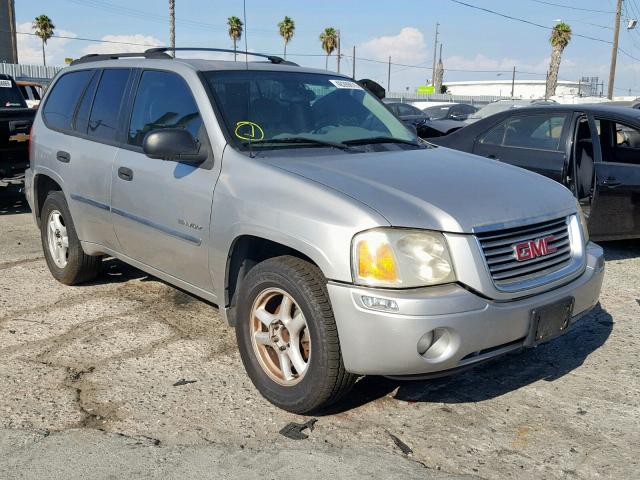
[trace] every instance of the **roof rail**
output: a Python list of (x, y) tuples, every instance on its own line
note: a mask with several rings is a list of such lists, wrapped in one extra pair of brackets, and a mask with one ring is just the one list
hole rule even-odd
[(268, 59), (271, 63), (298, 66), (297, 64), (285, 60), (279, 56), (243, 51), (236, 51), (228, 49), (197, 47), (192, 48), (188, 47), (180, 47), (176, 48), (168, 47), (159, 47), (155, 48), (152, 48), (145, 51), (145, 56), (148, 58), (159, 58), (155, 55), (165, 54), (170, 51), (202, 51), (211, 52), (234, 53), (238, 55), (248, 55), (260, 57)]
[[(145, 52), (141, 52), (131, 53), (130, 52), (126, 53), (96, 54), (88, 54), (78, 59), (72, 61), (70, 65), (75, 65), (85, 63), (98, 61), (103, 60), (107, 60), (123, 58), (139, 57), (140, 58), (148, 58)], [(166, 54), (162, 57), (158, 53), (158, 56), (153, 58), (166, 58), (168, 59), (172, 58), (170, 55)]]
[(173, 57), (166, 52), (175, 51), (202, 51), (211, 52), (234, 53), (240, 55), (250, 55), (265, 58), (272, 63), (285, 65), (298, 66), (296, 63), (285, 60), (278, 56), (251, 52), (239, 51), (235, 51), (230, 49), (208, 48), (204, 48), (196, 47), (192, 48), (184, 47), (175, 48), (167, 47), (158, 47), (149, 49), (143, 52), (127, 53), (97, 54), (88, 54), (71, 62), (71, 65), (75, 65), (103, 60), (109, 60), (123, 58), (137, 58), (160, 59), (172, 59)]

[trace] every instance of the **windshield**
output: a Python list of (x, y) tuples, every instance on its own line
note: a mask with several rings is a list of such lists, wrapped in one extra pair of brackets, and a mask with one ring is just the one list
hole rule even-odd
[(434, 120), (438, 120), (447, 118), (451, 106), (434, 106), (423, 109), (423, 111), (430, 119)]
[(500, 101), (489, 104), (480, 109), (476, 112), (468, 117), (468, 119), (480, 119), (485, 118), (491, 115), (512, 109), (524, 107), (532, 105), (531, 101), (521, 100), (512, 100), (510, 101)]
[(26, 108), (26, 103), (16, 84), (12, 80), (6, 79), (0, 79), (0, 108)]
[(384, 143), (385, 138), (394, 143), (417, 143), (417, 138), (378, 99), (354, 82), (345, 78), (321, 74), (268, 71), (243, 70), (206, 72), (204, 74), (212, 90), (215, 101), (221, 111), (223, 120), (237, 147), (244, 150), (257, 147), (298, 148), (325, 146), (364, 145), (369, 138), (372, 143)]

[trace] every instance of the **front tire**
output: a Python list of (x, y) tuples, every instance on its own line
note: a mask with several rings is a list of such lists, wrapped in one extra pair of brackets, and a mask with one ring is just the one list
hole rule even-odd
[(242, 283), (239, 292), (236, 335), (243, 364), (254, 385), (266, 399), (278, 407), (294, 413), (303, 414), (326, 407), (340, 399), (355, 382), (356, 377), (345, 370), (342, 359), (337, 329), (326, 287), (326, 280), (317, 267), (301, 259), (290, 256), (282, 256), (266, 260), (253, 268)]
[(74, 285), (92, 280), (99, 274), (101, 265), (101, 257), (91, 256), (85, 254), (76, 233), (69, 209), (63, 193), (59, 191), (53, 191), (48, 194), (42, 209), (40, 225), (42, 246), (46, 262), (54, 278), (64, 284), (69, 285)]

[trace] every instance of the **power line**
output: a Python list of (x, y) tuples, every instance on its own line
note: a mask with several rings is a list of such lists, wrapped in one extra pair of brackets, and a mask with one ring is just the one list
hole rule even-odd
[[(488, 9), (460, 1), (461, 0), (449, 0), (452, 2), (467, 7), (478, 10), (512, 20), (530, 25), (547, 30), (552, 30), (553, 28), (524, 19), (512, 16)], [(575, 33), (572, 33), (573, 36), (610, 45), (614, 42), (603, 39)], [(640, 62), (640, 58), (636, 57), (619, 47), (617, 51), (632, 59)]]
[[(474, 5), (457, 0), (450, 0), (451, 2), (467, 7), (479, 10), (495, 15), (512, 20), (531, 25), (540, 28), (547, 30), (552, 30), (552, 27), (547, 26), (528, 20), (522, 18), (516, 17), (485, 8)], [(600, 38), (574, 33), (572, 33), (573, 36), (608, 44), (611, 44), (612, 42)]]
[[(116, 15), (124, 16), (161, 24), (166, 24), (169, 17), (164, 15), (149, 12), (119, 5), (114, 5), (108, 2), (100, 0), (66, 0), (72, 3), (88, 8), (92, 8), (100, 10)], [(187, 27), (208, 31), (227, 32), (226, 27), (196, 20), (182, 18), (176, 17), (176, 24), (180, 24)], [(252, 34), (259, 36), (278, 36), (277, 30), (258, 29), (251, 29)]]
[(591, 9), (576, 7), (568, 5), (561, 4), (540, 0), (529, 0), (536, 3), (559, 7), (573, 10), (590, 12), (601, 13), (608, 13), (612, 14), (616, 11), (608, 11)]
[[(101, 39), (97, 39), (81, 37), (77, 37), (61, 35), (53, 35), (49, 38), (55, 38), (73, 40), (92, 42), (101, 43), (118, 44), (140, 46), (156, 47), (156, 44), (149, 44), (119, 41), (114, 41)], [(20, 35), (39, 36), (34, 33), (15, 31), (16, 34)], [(9, 30), (0, 29), (0, 32), (11, 33), (15, 33)]]

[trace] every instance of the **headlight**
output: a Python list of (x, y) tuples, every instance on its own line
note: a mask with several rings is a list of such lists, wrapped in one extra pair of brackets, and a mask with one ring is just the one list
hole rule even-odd
[(354, 237), (352, 247), (352, 270), (355, 283), (372, 286), (406, 288), (433, 285), (454, 282), (456, 279), (445, 238), (441, 233), (419, 230), (380, 228), (359, 233)]
[(590, 238), (589, 236), (587, 220), (579, 203), (577, 205), (577, 213), (580, 221), (581, 227), (582, 230), (585, 243), (586, 244), (589, 242)]

